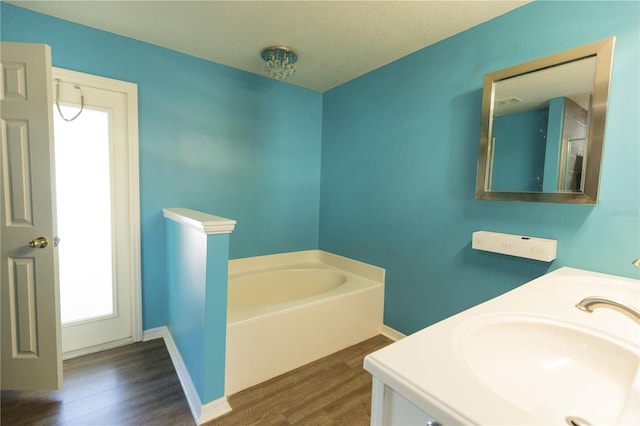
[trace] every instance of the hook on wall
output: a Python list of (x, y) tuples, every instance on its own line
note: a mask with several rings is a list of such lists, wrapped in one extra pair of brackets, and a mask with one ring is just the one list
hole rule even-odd
[(544, 140), (545, 139), (546, 141), (546, 131), (545, 133), (544, 129), (540, 128), (539, 131), (541, 134)]
[(60, 86), (61, 80), (56, 78), (56, 94), (55, 103), (58, 111), (60, 115), (65, 121), (70, 122), (76, 119), (83, 112), (84, 106), (84, 96), (81, 88), (78, 84), (74, 84), (74, 89), (80, 90), (81, 106), (80, 111), (76, 115), (71, 118), (66, 118), (63, 114), (60, 107), (59, 102), (59, 96)]

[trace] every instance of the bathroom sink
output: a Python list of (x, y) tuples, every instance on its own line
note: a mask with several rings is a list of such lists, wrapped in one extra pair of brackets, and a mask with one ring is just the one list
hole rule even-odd
[(640, 425), (640, 326), (620, 310), (598, 305), (592, 313), (583, 312), (575, 306), (585, 298), (595, 296), (616, 301), (634, 309), (640, 306), (640, 281), (572, 268), (562, 267), (489, 300), (416, 332), (366, 357), (364, 366), (382, 383), (442, 424), (517, 425), (528, 426), (551, 425)]
[(638, 348), (629, 342), (619, 341), (593, 330), (550, 318), (530, 315), (490, 315), (460, 324), (457, 333), (456, 354), (477, 380), (506, 401), (524, 411), (559, 424), (571, 424), (571, 418), (577, 418), (576, 424), (615, 424), (627, 406), (634, 403), (628, 400), (637, 392), (631, 390), (639, 367)]

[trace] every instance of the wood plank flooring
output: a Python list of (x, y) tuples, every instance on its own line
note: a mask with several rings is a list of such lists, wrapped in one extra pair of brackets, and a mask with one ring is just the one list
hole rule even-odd
[(370, 424), (371, 397), (372, 378), (362, 367), (363, 360), (366, 355), (391, 343), (390, 339), (380, 335), (355, 345), (228, 397), (228, 401), (234, 411), (205, 424), (209, 426), (266, 425), (341, 425), (364, 426)]
[(32, 392), (18, 391), (2, 391), (0, 401), (0, 419), (2, 425), (43, 425), (71, 425), (86, 426), (109, 425), (194, 425), (193, 419), (167, 350), (162, 339), (143, 342), (64, 361), (64, 386), (61, 390)]
[[(15, 391), (2, 391), (0, 401), (0, 424), (5, 425), (79, 425), (86, 426), (109, 425), (171, 426), (194, 425), (193, 420), (178, 379), (163, 341), (160, 339), (114, 349), (64, 362), (65, 386), (62, 390), (33, 392)], [(368, 340), (228, 397), (233, 412), (207, 423), (208, 426), (221, 425), (368, 425), (370, 417), (371, 377), (362, 367), (363, 356), (393, 342), (384, 336), (377, 336)]]

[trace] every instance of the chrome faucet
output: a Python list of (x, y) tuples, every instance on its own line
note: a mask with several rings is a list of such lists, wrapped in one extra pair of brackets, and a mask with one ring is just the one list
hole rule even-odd
[(597, 307), (603, 307), (615, 310), (628, 316), (638, 323), (640, 324), (640, 311), (622, 303), (603, 297), (587, 297), (575, 305), (578, 309), (589, 313), (593, 312), (593, 309)]

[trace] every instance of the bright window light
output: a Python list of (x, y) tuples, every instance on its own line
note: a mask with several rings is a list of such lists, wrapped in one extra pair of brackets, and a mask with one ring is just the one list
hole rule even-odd
[[(58, 248), (61, 310), (61, 319), (64, 324), (112, 315), (114, 310), (111, 197), (109, 134), (109, 113), (85, 107), (78, 118), (70, 122), (63, 121), (54, 106), (54, 126), (57, 212), (58, 234), (60, 241)], [(61, 105), (64, 117), (73, 117), (80, 109)]]

